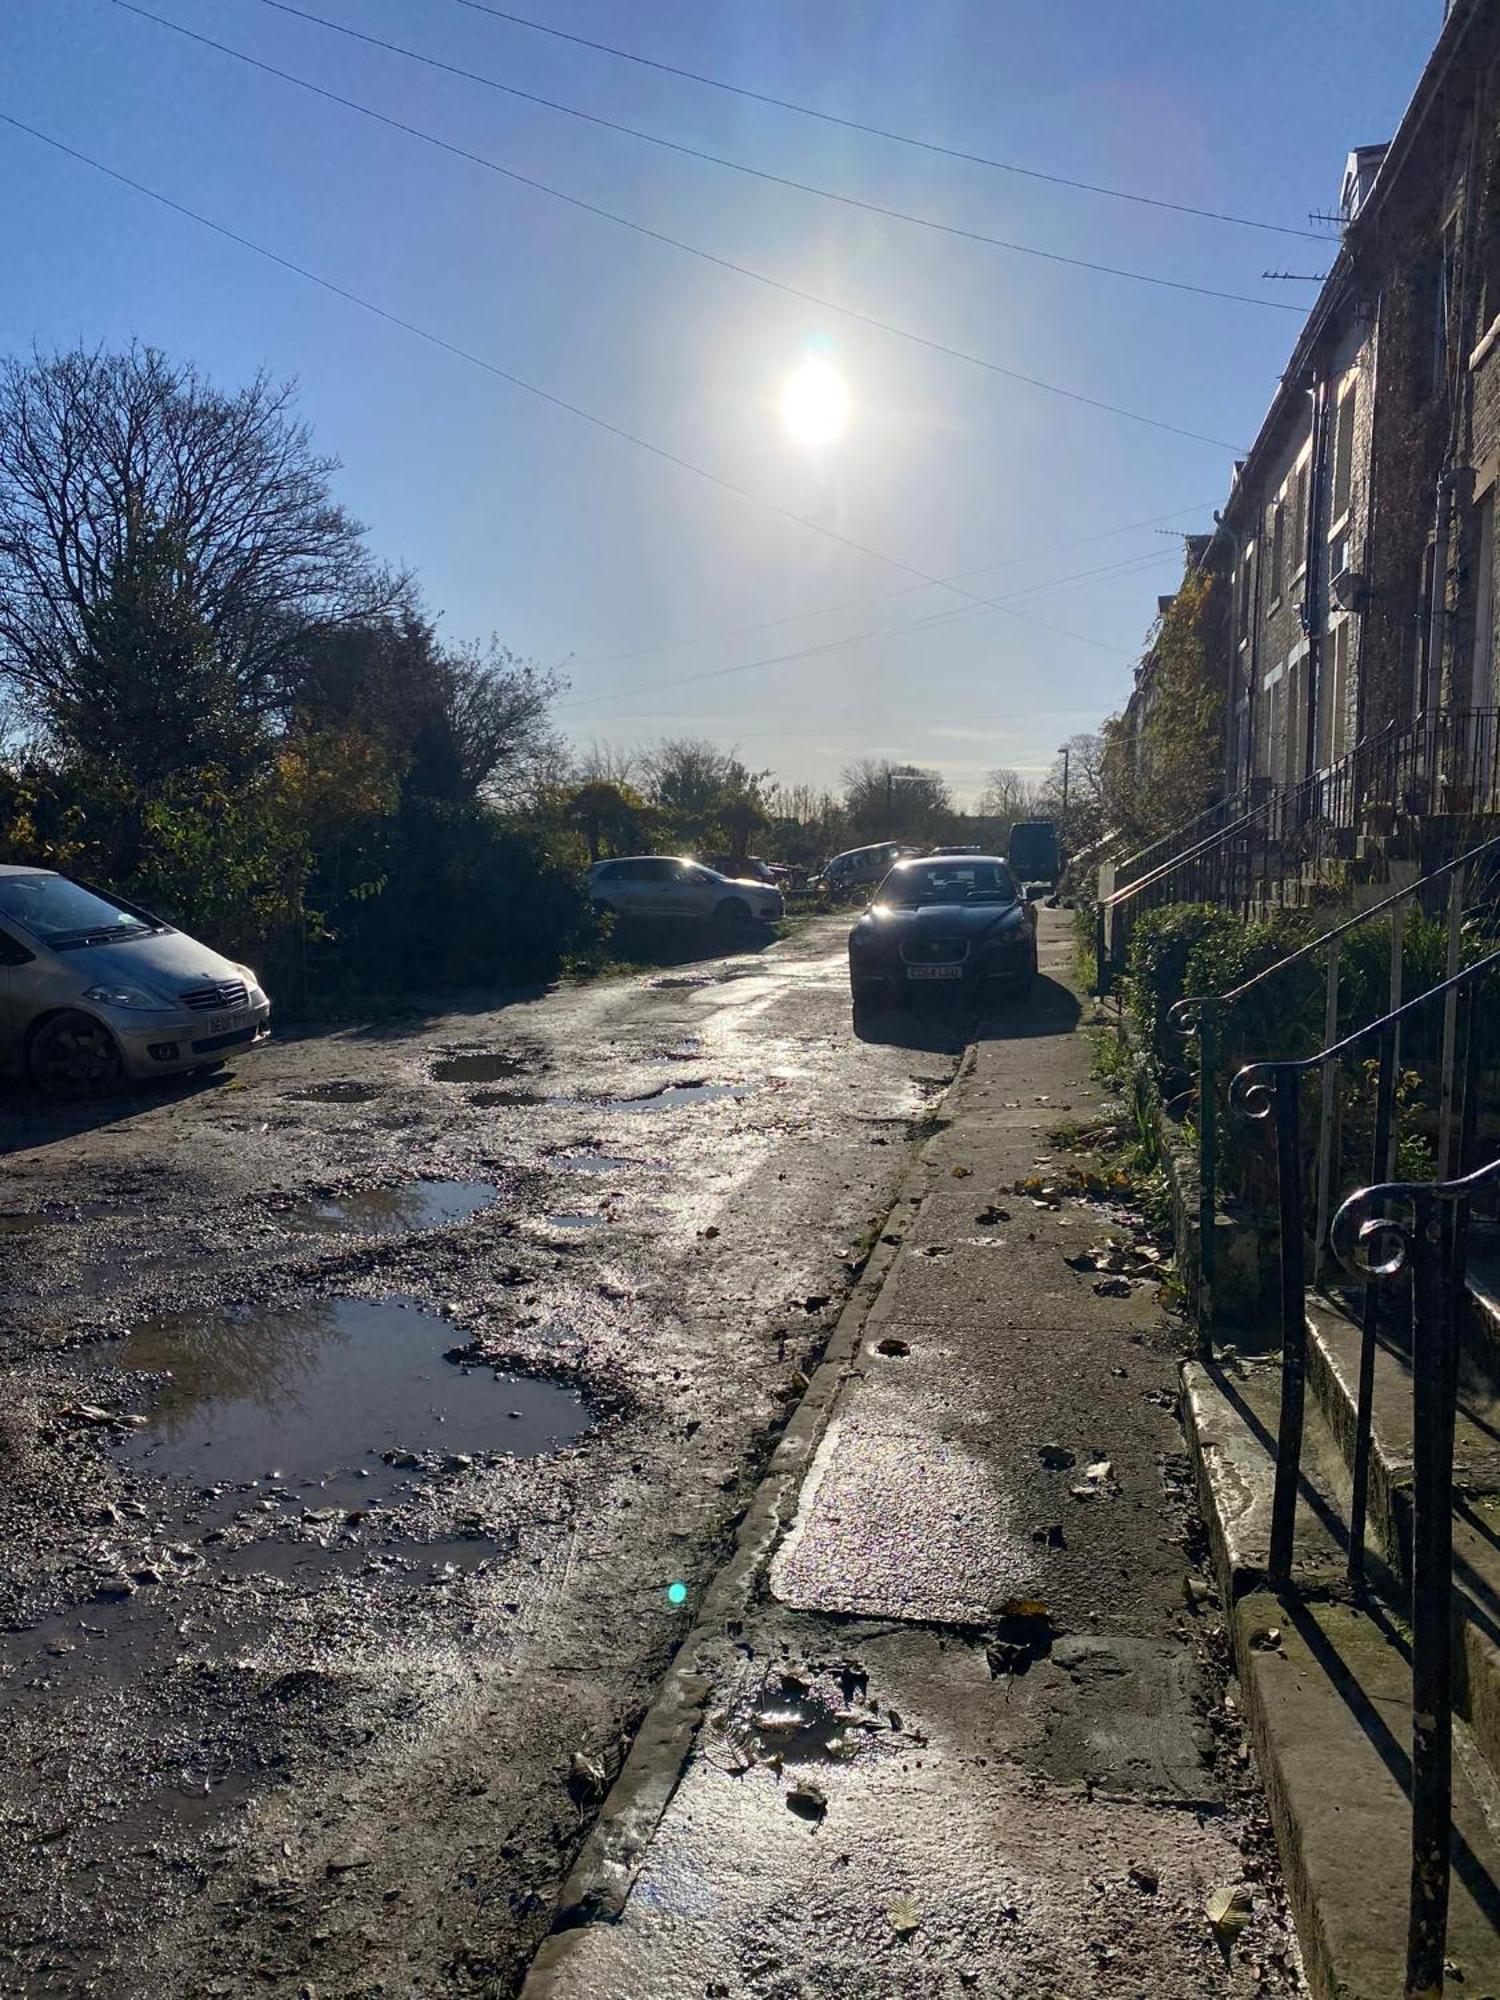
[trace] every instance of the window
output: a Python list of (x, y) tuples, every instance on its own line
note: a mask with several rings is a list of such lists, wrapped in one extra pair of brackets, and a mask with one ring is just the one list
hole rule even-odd
[(1283, 590), (1285, 571), (1285, 553), (1286, 507), (1279, 499), (1271, 509), (1269, 530), (1270, 548), (1270, 590), (1272, 604), (1280, 600)]
[(1309, 490), (1310, 460), (1304, 457), (1293, 477), (1290, 537), (1291, 573), (1294, 577), (1301, 574), (1306, 564), (1307, 534), (1307, 509)]
[(1247, 642), (1250, 633), (1253, 601), (1253, 579), (1256, 545), (1253, 540), (1246, 545), (1242, 555), (1239, 576), (1238, 621), (1238, 633), (1241, 644)]
[(1496, 698), (1494, 649), (1495, 633), (1494, 606), (1495, 568), (1494, 564), (1495, 496), (1493, 487), (1480, 504), (1475, 517), (1475, 545), (1471, 566), (1473, 579), (1474, 629), (1470, 706), (1477, 710), (1494, 707)]
[(1347, 738), (1347, 711), (1349, 695), (1349, 669), (1352, 620), (1344, 617), (1328, 636), (1323, 674), (1323, 686), (1319, 720), (1319, 762), (1325, 767), (1337, 762), (1344, 754)]
[(1335, 529), (1348, 512), (1351, 499), (1354, 441), (1358, 388), (1357, 382), (1351, 382), (1339, 399), (1336, 412), (1331, 510), (1331, 523)]
[(25, 964), (33, 960), (34, 954), (13, 937), (0, 930), (0, 966), (12, 967)]

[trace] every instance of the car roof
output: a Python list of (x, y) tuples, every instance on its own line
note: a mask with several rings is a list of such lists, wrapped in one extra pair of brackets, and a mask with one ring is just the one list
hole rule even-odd
[(903, 857), (893, 864), (892, 872), (943, 862), (968, 864), (984, 862), (1005, 866), (1009, 865), (1004, 856), (965, 852), (939, 851), (928, 855)]
[(22, 864), (0, 864), (0, 877), (20, 877), (55, 876), (58, 871), (38, 866), (30, 866)]

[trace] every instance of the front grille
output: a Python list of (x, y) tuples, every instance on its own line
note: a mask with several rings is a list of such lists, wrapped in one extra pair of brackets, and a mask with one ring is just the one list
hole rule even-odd
[(962, 938), (932, 935), (902, 941), (901, 956), (907, 964), (949, 964), (962, 963), (968, 956), (968, 941)]
[(242, 1008), (247, 1002), (247, 990), (243, 981), (225, 981), (182, 991), (178, 996), (183, 1005), (191, 1010), (208, 1011), (232, 1010)]

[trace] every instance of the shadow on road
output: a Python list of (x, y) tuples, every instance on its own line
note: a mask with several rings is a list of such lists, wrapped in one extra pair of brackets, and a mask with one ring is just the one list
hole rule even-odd
[(73, 1100), (50, 1099), (21, 1081), (7, 1080), (0, 1098), (0, 1156), (51, 1144), (154, 1113), (161, 1108), (219, 1090), (235, 1080), (233, 1068), (206, 1075), (185, 1075), (127, 1084), (107, 1093)]
[(1001, 996), (986, 999), (980, 1006), (956, 996), (929, 993), (908, 1002), (864, 1003), (854, 1009), (854, 1032), (861, 1041), (939, 1053), (958, 1053), (973, 1040), (1019, 1040), (1072, 1033), (1082, 1012), (1077, 996), (1059, 982), (1041, 975), (1025, 998)]

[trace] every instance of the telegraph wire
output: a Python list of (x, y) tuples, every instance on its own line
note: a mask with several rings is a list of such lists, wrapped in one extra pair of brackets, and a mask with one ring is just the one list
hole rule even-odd
[(652, 58), (526, 17), (480, 0), (456, 0), (470, 10), (637, 65), (848, 130), (989, 169), (1108, 198), (1264, 232), (1325, 240), (1318, 232), (1152, 196), (1024, 166), (843, 116)]
[[(840, 546), (984, 607), (989, 601), (908, 562), (853, 539), (819, 521), (778, 504), (562, 396), (533, 383), (437, 333), (382, 306), (82, 151), (3, 110), (0, 121), (117, 183), (358, 308), (530, 396), (778, 518), (808, 530)], [(1007, 615), (1120, 657), (1130, 657), (1119, 650), (1006, 609)]]
[(810, 292), (670, 236), (567, 193), (407, 123), (147, 11), (130, 0), (111, 0), (111, 4), (222, 52), (235, 59), (507, 179), (749, 279), (768, 288), (947, 357), (1087, 407), (1097, 409), (1164, 432), (1242, 456), (1245, 448), (1034, 377)]
[[(321, 16), (283, 0), (259, 0), (266, 7), (431, 68), (579, 120), (742, 175), (899, 222), (1024, 256), (1138, 283), (1278, 312), (1302, 313), (1296, 305), (1112, 265), (998, 237), (757, 168), (524, 89)], [(128, 0), (112, 0), (116, 6), (285, 77), (285, 73)]]

